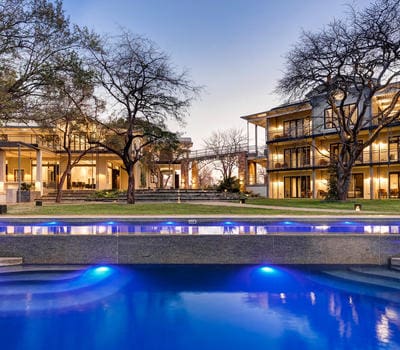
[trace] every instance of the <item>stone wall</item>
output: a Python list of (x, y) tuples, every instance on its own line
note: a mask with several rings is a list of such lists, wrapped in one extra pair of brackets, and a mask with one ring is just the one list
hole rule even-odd
[(29, 264), (95, 264), (99, 263), (140, 264), (297, 264), (365, 264), (382, 265), (387, 264), (389, 258), (395, 255), (400, 255), (400, 236), (390, 235), (347, 234), (313, 235), (281, 234), (283, 235), (261, 235), (257, 236), (249, 235), (228, 236), (218, 235), (124, 235), (107, 236), (103, 235), (89, 236), (70, 236), (66, 235), (44, 236), (0, 236), (0, 257), (23, 257), (24, 263)]

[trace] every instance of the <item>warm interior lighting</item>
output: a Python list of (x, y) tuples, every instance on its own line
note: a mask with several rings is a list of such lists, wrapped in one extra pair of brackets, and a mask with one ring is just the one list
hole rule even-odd
[(320, 153), (325, 156), (329, 156), (329, 153), (327, 149), (322, 149), (321, 148)]

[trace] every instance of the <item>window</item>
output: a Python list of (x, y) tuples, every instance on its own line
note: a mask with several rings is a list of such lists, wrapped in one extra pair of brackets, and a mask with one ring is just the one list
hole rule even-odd
[(284, 167), (295, 168), (310, 166), (311, 162), (310, 152), (310, 148), (311, 147), (307, 146), (306, 147), (302, 147), (286, 149), (284, 151)]
[(18, 178), (19, 172), (20, 170), (21, 177), (20, 181), (24, 182), (24, 169), (19, 169), (21, 170), (15, 169), (14, 170), (14, 182), (18, 182), (19, 180), (19, 176)]
[[(329, 129), (338, 127), (337, 119), (337, 115), (333, 112), (332, 108), (330, 108), (325, 110), (324, 117), (324, 125), (325, 129)], [(357, 120), (358, 115), (358, 111), (354, 104), (351, 104), (343, 106), (343, 112), (345, 116), (345, 117), (349, 117), (351, 112), (353, 112), (351, 116), (351, 124), (355, 125), (354, 124)]]
[(348, 196), (350, 198), (363, 198), (364, 194), (363, 193), (363, 174), (352, 174), (350, 183), (349, 187)]
[(81, 151), (87, 149), (87, 142), (86, 135), (84, 134), (74, 134), (73, 137), (71, 148), (76, 151)]
[(335, 143), (330, 145), (330, 159), (331, 163), (332, 163), (337, 160), (339, 153), (339, 148), (340, 144), (339, 143)]
[(54, 134), (50, 134), (46, 135), (43, 135), (35, 136), (36, 138), (35, 142), (33, 142), (34, 140), (32, 135), (32, 142), (37, 144), (41, 144), (42, 146), (47, 147), (51, 149), (56, 149), (57, 147), (58, 142), (59, 138), (58, 135)]
[(389, 198), (399, 198), (400, 190), (400, 173), (398, 172), (393, 172), (389, 174)]
[[(339, 153), (341, 148), (340, 145), (342, 144), (338, 143), (333, 143), (335, 144), (330, 144), (330, 162), (333, 163), (338, 159)], [(362, 163), (363, 161), (363, 153), (362, 151), (356, 161), (356, 163)], [(362, 144), (363, 142), (364, 141), (359, 141), (359, 144)]]
[(311, 191), (311, 187), (310, 176), (288, 176), (284, 178), (284, 194), (285, 198), (310, 198), (312, 195)]
[(305, 136), (310, 135), (311, 129), (311, 122), (310, 118), (305, 118), (301, 119), (296, 119), (292, 120), (284, 121), (284, 137), (289, 137), (293, 138)]
[(400, 141), (400, 137), (398, 136), (394, 137), (390, 137), (389, 142), (389, 158), (390, 162), (398, 162), (399, 160), (399, 156), (400, 146), (399, 148)]

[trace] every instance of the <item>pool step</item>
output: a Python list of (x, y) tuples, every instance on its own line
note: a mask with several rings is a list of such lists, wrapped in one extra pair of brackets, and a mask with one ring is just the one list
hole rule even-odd
[(18, 265), (22, 265), (23, 261), (23, 258), (21, 257), (0, 257), (0, 266), (9, 266)]
[(391, 269), (400, 271), (400, 257), (392, 257), (390, 260), (390, 265)]
[(367, 276), (377, 278), (383, 280), (387, 280), (396, 282), (400, 282), (400, 272), (395, 270), (390, 269), (383, 267), (352, 267), (348, 270), (362, 276)]
[(330, 276), (351, 282), (360, 283), (382, 288), (388, 288), (396, 290), (400, 290), (400, 274), (396, 271), (391, 271), (386, 269), (376, 270), (368, 272), (366, 269), (361, 272), (353, 270), (328, 270), (323, 272)]

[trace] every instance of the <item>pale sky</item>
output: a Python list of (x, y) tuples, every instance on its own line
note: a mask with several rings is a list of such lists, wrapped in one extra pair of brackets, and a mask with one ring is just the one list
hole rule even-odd
[(239, 117), (267, 110), (283, 102), (283, 98), (275, 95), (273, 91), (284, 67), (284, 56), (296, 42), (302, 30), (317, 30), (335, 18), (343, 17), (348, 10), (346, 4), (350, 3), (362, 8), (368, 4), (370, 0), (179, 0), (64, 0), (64, 8), (73, 23), (86, 26), (101, 34), (106, 33), (117, 33), (122, 27), (153, 40), (164, 52), (168, 53), (174, 65), (179, 70), (186, 69), (194, 83), (205, 87), (199, 99), (193, 103), (186, 121), (187, 125), (182, 131), (186, 137), (191, 137), (194, 142), (194, 149), (204, 148), (203, 140), (211, 135), (212, 131), (221, 131), (230, 128), (246, 128), (246, 122)]

